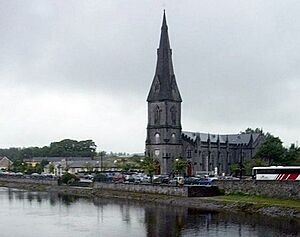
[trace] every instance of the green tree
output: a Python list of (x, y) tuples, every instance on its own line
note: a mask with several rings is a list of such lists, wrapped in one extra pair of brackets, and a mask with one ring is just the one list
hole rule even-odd
[(270, 165), (274, 163), (275, 164), (279, 164), (283, 161), (284, 161), (286, 151), (287, 150), (283, 147), (282, 142), (279, 137), (276, 137), (268, 133), (267, 133), (265, 137), (265, 140), (262, 145), (260, 145), (255, 156), (255, 158), (258, 158), (263, 160), (267, 160), (269, 164)]
[(123, 171), (127, 172), (133, 168), (133, 165), (129, 163), (124, 163), (120, 165), (120, 167), (122, 170)]
[(67, 184), (68, 185), (73, 183), (80, 180), (79, 179), (79, 178), (73, 174), (67, 173), (66, 173), (62, 175), (60, 180), (63, 184)]
[(230, 171), (232, 175), (237, 176), (240, 170), (240, 165), (235, 163), (236, 164), (231, 164), (230, 167)]
[(251, 129), (253, 128), (248, 128), (244, 131), (239, 132), (242, 134), (258, 133), (263, 133), (263, 130), (260, 128)]
[(22, 160), (18, 159), (19, 160), (15, 160), (12, 165), (11, 168), (12, 171), (15, 172), (20, 172), (24, 173), (26, 170), (26, 164), (24, 164)]
[(252, 169), (253, 167), (257, 167), (268, 166), (268, 162), (266, 160), (258, 159), (253, 159), (249, 160), (244, 163), (245, 171), (246, 175), (251, 175), (252, 173)]
[(184, 160), (180, 158), (178, 159), (177, 159), (173, 162), (172, 167), (173, 172), (178, 175), (182, 175), (186, 169), (187, 165), (187, 162)]
[(52, 163), (50, 163), (49, 166), (49, 171), (52, 175), (54, 173), (55, 169), (55, 165)]
[(152, 184), (153, 178), (153, 176), (155, 172), (159, 167), (159, 161), (156, 159), (152, 157), (147, 157), (143, 160), (142, 164), (142, 168), (146, 173), (147, 174), (150, 176), (150, 181)]
[(295, 144), (291, 144), (290, 148), (286, 151), (286, 155), (285, 159), (282, 163), (282, 165), (293, 165), (297, 166), (300, 165), (300, 148), (295, 146)]

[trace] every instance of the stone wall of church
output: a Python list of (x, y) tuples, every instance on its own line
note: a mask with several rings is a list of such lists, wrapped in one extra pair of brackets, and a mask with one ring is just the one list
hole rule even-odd
[(195, 143), (183, 140), (183, 151), (182, 155), (192, 166), (193, 175), (204, 173), (208, 173), (213, 174), (217, 167), (218, 174), (226, 173), (224, 174), (230, 174), (230, 165), (238, 163), (243, 163), (248, 160), (252, 158), (255, 154), (256, 150), (251, 148), (246, 145), (238, 146), (230, 144), (228, 148), (226, 144), (221, 144), (213, 143), (209, 144), (206, 142), (195, 142)]

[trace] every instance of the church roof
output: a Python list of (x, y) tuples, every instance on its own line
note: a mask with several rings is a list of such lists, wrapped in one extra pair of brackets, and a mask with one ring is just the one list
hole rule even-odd
[(168, 29), (165, 12), (164, 11), (161, 32), (159, 48), (157, 50), (157, 62), (155, 74), (148, 96), (147, 101), (149, 102), (169, 100), (174, 101), (180, 102), (182, 101), (181, 97), (176, 81), (173, 68), (172, 57), (172, 51), (170, 45), (168, 33)]
[(238, 134), (230, 134), (220, 135), (204, 133), (194, 132), (187, 132), (183, 131), (182, 134), (188, 138), (195, 142), (198, 137), (201, 141), (208, 141), (208, 138), (210, 138), (210, 142), (214, 143), (218, 142), (218, 138), (219, 136), (220, 143), (226, 143), (228, 138), (229, 145), (230, 144), (249, 144), (250, 140), (251, 142), (251, 137), (252, 135), (253, 142), (262, 134), (258, 133), (254, 133)]

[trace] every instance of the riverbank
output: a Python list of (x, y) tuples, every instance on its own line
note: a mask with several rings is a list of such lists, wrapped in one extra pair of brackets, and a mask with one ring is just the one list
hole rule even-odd
[(284, 199), (280, 199), (261, 197), (250, 195), (237, 195), (233, 194), (211, 197), (180, 197), (164, 195), (132, 192), (128, 192), (112, 190), (99, 189), (82, 187), (62, 186), (43, 184), (16, 183), (12, 182), (6, 182), (0, 181), (0, 186), (12, 188), (24, 189), (31, 191), (40, 191), (51, 192), (60, 194), (91, 198), (110, 198), (132, 200), (143, 202), (149, 202), (158, 203), (166, 205), (200, 209), (210, 211), (222, 212), (226, 211), (235, 212), (243, 212), (253, 214), (259, 214), (274, 217), (278, 217), (291, 218), (300, 220), (300, 203), (299, 201)]

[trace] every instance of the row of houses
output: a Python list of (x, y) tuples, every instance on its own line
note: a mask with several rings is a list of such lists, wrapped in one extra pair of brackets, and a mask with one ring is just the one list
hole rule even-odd
[(49, 162), (50, 163), (45, 166), (44, 171), (46, 173), (53, 173), (57, 175), (61, 175), (63, 172), (68, 171), (68, 172), (73, 174), (81, 172), (96, 171), (100, 171), (101, 169), (101, 164), (100, 160), (96, 159), (91, 158), (93, 157), (34, 157), (29, 159), (24, 159), (24, 162), (33, 166), (35, 166), (45, 160)]
[[(53, 173), (57, 175), (61, 175), (65, 171), (75, 174), (75, 173), (93, 171), (101, 171), (101, 160), (97, 160), (90, 157), (32, 157), (34, 158), (24, 159), (23, 162), (30, 165), (34, 167), (39, 164), (44, 160), (50, 162), (45, 166), (44, 171), (46, 173)], [(8, 170), (12, 167), (13, 163), (9, 158), (5, 157), (0, 157), (0, 170)]]

